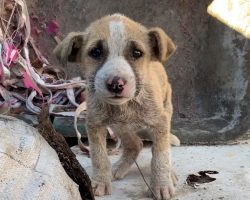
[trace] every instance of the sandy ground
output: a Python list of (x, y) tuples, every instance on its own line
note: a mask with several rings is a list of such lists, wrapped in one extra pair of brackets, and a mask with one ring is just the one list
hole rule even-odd
[[(179, 179), (176, 196), (172, 199), (177, 200), (246, 200), (250, 199), (250, 143), (245, 141), (245, 144), (218, 146), (190, 146), (172, 147), (172, 159), (173, 165), (178, 175)], [(133, 165), (127, 176), (122, 180), (112, 182), (113, 192), (111, 196), (99, 197), (95, 199), (99, 200), (140, 200), (147, 199), (146, 192), (147, 189), (135, 165)], [(203, 170), (215, 170), (220, 173), (216, 175), (211, 175), (217, 179), (213, 182), (200, 185), (197, 189), (195, 189), (184, 183), (188, 175)], [(137, 160), (147, 180), (149, 181), (151, 152), (150, 147), (145, 147)], [(79, 161), (89, 174), (91, 174), (91, 163), (90, 159), (80, 153), (76, 146), (72, 148), (76, 153)], [(113, 164), (119, 157), (119, 155), (112, 155), (110, 158)]]

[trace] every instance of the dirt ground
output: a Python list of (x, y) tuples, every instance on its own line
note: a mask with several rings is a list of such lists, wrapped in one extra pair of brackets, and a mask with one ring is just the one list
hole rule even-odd
[[(246, 141), (241, 144), (235, 145), (209, 146), (189, 146), (173, 147), (172, 149), (173, 165), (178, 175), (179, 179), (177, 190), (177, 193), (173, 200), (245, 200), (250, 199), (250, 192), (249, 188), (250, 182), (250, 141)], [(113, 190), (113, 194), (109, 196), (95, 198), (98, 200), (147, 200), (146, 194), (147, 188), (140, 175), (138, 170), (135, 165), (133, 165), (127, 176), (122, 180), (112, 182)], [(185, 183), (187, 176), (202, 170), (216, 170), (220, 174), (212, 175), (211, 176), (217, 179), (214, 182), (202, 184), (195, 189)], [(149, 167), (151, 158), (151, 151), (149, 147), (145, 147), (137, 160), (147, 180), (149, 181), (150, 169)], [(77, 147), (73, 147), (74, 152), (76, 152), (77, 158), (90, 175), (91, 173), (91, 160), (80, 153)], [(118, 159), (119, 155), (109, 156), (113, 164)]]

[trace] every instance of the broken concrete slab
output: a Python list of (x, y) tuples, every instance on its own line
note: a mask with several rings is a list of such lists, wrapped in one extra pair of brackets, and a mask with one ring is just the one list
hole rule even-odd
[[(179, 179), (177, 190), (177, 193), (173, 200), (209, 200), (213, 199), (226, 200), (243, 200), (250, 199), (250, 192), (249, 188), (250, 182), (250, 143), (244, 143), (246, 144), (215, 146), (190, 146), (172, 147), (172, 158), (173, 166), (178, 175)], [(135, 165), (133, 165), (127, 176), (122, 180), (117, 180), (112, 183), (113, 189), (113, 193), (111, 196), (97, 197), (97, 200), (147, 200), (146, 194), (147, 188), (140, 175), (138, 170)], [(197, 172), (205, 170), (215, 170), (220, 173), (210, 176), (217, 178), (214, 182), (202, 184), (196, 189), (184, 183), (189, 174), (197, 173)], [(151, 151), (149, 147), (145, 147), (137, 160), (147, 180), (149, 182), (150, 169)], [(91, 160), (79, 152), (77, 147), (73, 147), (73, 151), (76, 152), (77, 158), (90, 175), (91, 173)], [(111, 162), (114, 163), (119, 157), (119, 155), (110, 156)]]

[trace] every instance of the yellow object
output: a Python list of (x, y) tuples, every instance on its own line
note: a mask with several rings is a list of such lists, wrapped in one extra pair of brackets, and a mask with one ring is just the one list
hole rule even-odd
[(208, 6), (207, 11), (208, 13), (219, 20), (220, 21), (224, 23), (233, 29), (239, 32), (245, 36), (246, 37), (250, 39), (250, 0), (215, 0)]

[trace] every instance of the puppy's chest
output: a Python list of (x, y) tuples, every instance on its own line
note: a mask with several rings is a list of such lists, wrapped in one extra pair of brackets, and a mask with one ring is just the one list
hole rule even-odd
[(139, 127), (142, 127), (147, 126), (148, 123), (152, 122), (152, 120), (156, 119), (158, 114), (157, 113), (151, 106), (141, 105), (130, 105), (126, 107), (112, 106), (108, 109), (104, 111), (103, 119), (103, 123), (108, 125), (115, 124), (120, 125), (118, 124), (126, 125), (133, 124)]

